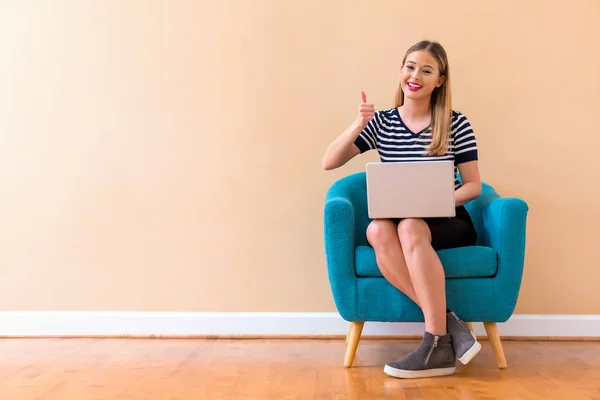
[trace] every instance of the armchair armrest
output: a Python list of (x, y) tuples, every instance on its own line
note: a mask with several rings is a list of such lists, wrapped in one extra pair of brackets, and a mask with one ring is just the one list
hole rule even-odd
[(352, 321), (356, 315), (357, 305), (357, 279), (355, 271), (355, 250), (356, 246), (355, 227), (356, 208), (352, 198), (355, 187), (343, 179), (332, 186), (326, 194), (324, 209), (324, 240), (326, 261), (329, 281), (336, 306), (342, 318)]
[(517, 198), (502, 198), (494, 190), (484, 192), (478, 201), (478, 208), (480, 208), (482, 229), (480, 229), (481, 243), (495, 249), (498, 255), (498, 269), (494, 281), (494, 294), (501, 305), (503, 319), (507, 320), (512, 314), (516, 305), (522, 281), (526, 244), (526, 226), (529, 207), (524, 200)]

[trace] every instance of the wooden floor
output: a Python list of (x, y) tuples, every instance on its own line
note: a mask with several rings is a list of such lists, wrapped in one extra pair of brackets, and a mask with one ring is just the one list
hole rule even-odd
[(600, 399), (600, 342), (503, 342), (509, 368), (503, 371), (497, 368), (489, 342), (482, 340), (483, 350), (469, 366), (459, 366), (457, 375), (443, 378), (412, 380), (403, 380), (387, 377), (382, 370), (384, 364), (411, 350), (419, 342), (391, 340), (361, 340), (353, 367), (348, 369), (343, 367), (345, 340), (232, 340), (122, 339), (0, 339), (0, 400), (40, 399), (81, 400), (106, 399), (182, 400), (245, 399), (437, 399), (562, 399), (567, 400)]

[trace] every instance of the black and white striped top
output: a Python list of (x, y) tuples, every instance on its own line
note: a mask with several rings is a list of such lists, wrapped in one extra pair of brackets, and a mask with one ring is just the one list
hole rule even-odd
[(454, 160), (455, 169), (455, 190), (461, 186), (459, 179), (457, 166), (462, 163), (478, 159), (478, 152), (476, 140), (473, 130), (466, 116), (456, 111), (452, 112), (451, 134), (448, 151), (444, 156), (427, 156), (426, 151), (432, 139), (430, 126), (419, 132), (413, 132), (405, 125), (400, 116), (397, 108), (377, 111), (374, 117), (360, 134), (354, 142), (362, 153), (376, 148), (382, 162), (392, 162), (432, 160)]

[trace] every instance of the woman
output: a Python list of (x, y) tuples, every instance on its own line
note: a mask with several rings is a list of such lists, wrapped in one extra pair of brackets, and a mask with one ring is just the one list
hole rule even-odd
[(455, 177), (456, 217), (394, 220), (373, 220), (367, 230), (367, 239), (375, 251), (377, 262), (384, 277), (413, 301), (422, 309), (425, 320), (425, 330), (423, 340), (417, 348), (405, 356), (385, 366), (384, 371), (391, 376), (409, 378), (449, 375), (455, 373), (455, 358), (466, 364), (479, 352), (481, 346), (467, 327), (452, 311), (446, 309), (445, 274), (435, 250), (472, 245), (476, 244), (476, 231), (464, 204), (478, 197), (481, 191), (476, 140), (470, 124), (465, 115), (451, 109), (450, 75), (446, 52), (438, 42), (422, 41), (411, 47), (404, 56), (400, 72), (400, 80), (396, 96), (396, 108), (376, 112), (374, 105), (367, 102), (366, 95), (362, 92), (357, 118), (327, 149), (322, 162), (326, 171), (340, 167), (357, 155), (376, 148), (383, 162), (394, 162), (428, 160), (454, 160), (455, 172), (460, 172), (462, 183)]

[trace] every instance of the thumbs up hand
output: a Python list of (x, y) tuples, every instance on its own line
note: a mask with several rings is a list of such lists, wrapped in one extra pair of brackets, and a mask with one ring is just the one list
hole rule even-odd
[(366, 126), (367, 126), (368, 122), (372, 120), (374, 117), (375, 110), (374, 105), (375, 104), (367, 103), (366, 94), (361, 90), (361, 102), (358, 109), (358, 123), (362, 131)]

